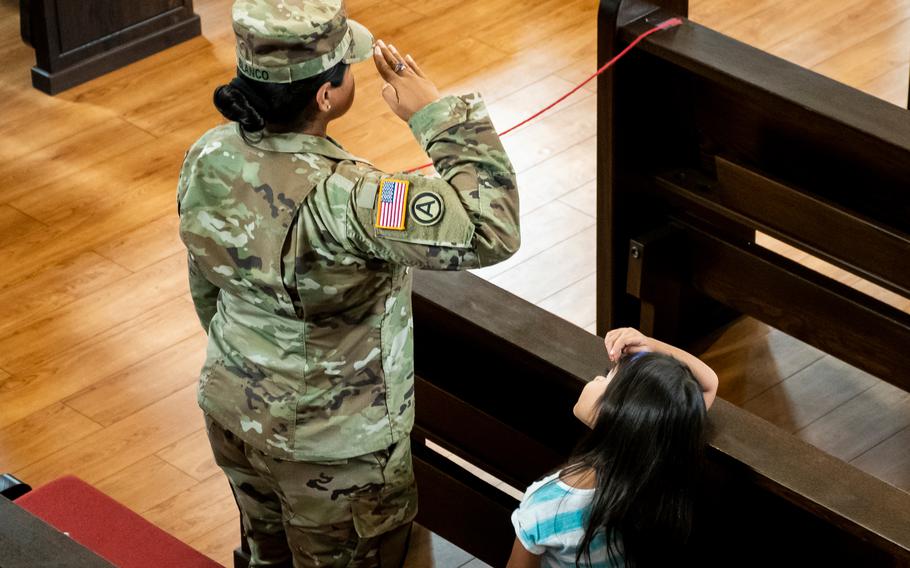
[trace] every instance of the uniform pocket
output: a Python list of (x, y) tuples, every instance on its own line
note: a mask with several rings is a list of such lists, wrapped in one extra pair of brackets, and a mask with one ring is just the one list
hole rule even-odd
[(413, 521), (417, 512), (417, 489), (412, 466), (409, 438), (403, 438), (390, 451), (386, 450), (377, 453), (377, 462), (382, 471), (383, 484), (374, 490), (356, 495), (352, 500), (353, 523), (360, 538), (370, 538), (378, 536)]

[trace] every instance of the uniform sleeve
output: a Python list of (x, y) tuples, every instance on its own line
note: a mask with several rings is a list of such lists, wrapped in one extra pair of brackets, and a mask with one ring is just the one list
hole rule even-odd
[(416, 113), (409, 122), (414, 136), (432, 159), (439, 178), (413, 174), (388, 174), (372, 169), (358, 176), (333, 176), (328, 183), (352, 183), (345, 227), (347, 239), (358, 253), (390, 262), (426, 269), (456, 270), (486, 266), (503, 261), (516, 252), (520, 244), (519, 215), (519, 200), (514, 171), (479, 95), (474, 94), (460, 97), (448, 96), (428, 105)]
[(189, 288), (194, 307), (201, 324), (207, 333), (212, 319), (217, 311), (217, 302), (220, 289), (206, 279), (203, 273), (194, 260), (192, 253), (188, 253)]
[(546, 551), (546, 547), (539, 544), (540, 538), (540, 527), (535, 509), (529, 503), (527, 494), (518, 507), (513, 513), (511, 517), (512, 522), (517, 538), (528, 552), (537, 555), (541, 555)]
[[(209, 325), (217, 310), (217, 302), (219, 289), (206, 278), (196, 262), (193, 253), (188, 250), (187, 254), (189, 289), (196, 313), (204, 330), (208, 333)], [(195, 146), (187, 152), (182, 166), (177, 189), (177, 206), (178, 214), (182, 220), (181, 203), (186, 193), (193, 161), (198, 153)]]

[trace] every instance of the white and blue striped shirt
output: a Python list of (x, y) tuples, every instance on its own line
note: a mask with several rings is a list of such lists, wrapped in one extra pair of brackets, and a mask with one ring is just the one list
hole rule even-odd
[[(528, 488), (518, 508), (512, 515), (512, 522), (518, 539), (530, 553), (541, 556), (541, 568), (564, 568), (575, 567), (576, 554), (584, 534), (586, 521), (589, 515), (591, 503), (595, 490), (571, 487), (559, 479), (560, 471), (534, 483)], [(619, 568), (607, 560), (605, 534), (598, 534), (593, 541), (590, 550), (591, 568)], [(582, 555), (580, 566), (587, 568), (585, 561), (586, 557)]]

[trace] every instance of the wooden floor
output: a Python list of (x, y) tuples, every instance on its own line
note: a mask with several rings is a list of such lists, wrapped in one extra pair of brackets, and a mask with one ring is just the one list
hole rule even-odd
[[(193, 391), (206, 344), (188, 299), (183, 248), (176, 235), (175, 183), (185, 149), (220, 118), (210, 105), (212, 90), (233, 76), (234, 52), (227, 0), (196, 0), (205, 35), (52, 98), (31, 89), (28, 72), (35, 55), (18, 40), (17, 1), (0, 0), (0, 221), (0, 361), (0, 471), (11, 471), (36, 486), (69, 472), (82, 477), (179, 538), (225, 564), (238, 540), (236, 511), (225, 480), (210, 457)], [(385, 40), (414, 55), (445, 92), (483, 91), (497, 126), (502, 130), (568, 89), (595, 68), (595, 1), (587, 0), (349, 0), (349, 13)], [(706, 357), (721, 373), (721, 395), (828, 451), (904, 489), (910, 489), (910, 395), (747, 318), (714, 337)], [(594, 182), (595, 90), (591, 84), (546, 117), (504, 139), (519, 174), (524, 244), (514, 259), (479, 274), (585, 328), (594, 329)], [(910, 54), (910, 0), (693, 0), (692, 19), (896, 104), (905, 105)], [(354, 109), (330, 132), (351, 150), (390, 170), (417, 165), (425, 160), (407, 128), (384, 107), (375, 71), (366, 63), (355, 68), (358, 94)], [(412, 566), (482, 566), (445, 542), (422, 533), (416, 539)], [(842, 275), (843, 279), (876, 294), (884, 294)], [(902, 298), (886, 297), (898, 307), (910, 308)], [(832, 270), (811, 259), (803, 260), (825, 272)]]

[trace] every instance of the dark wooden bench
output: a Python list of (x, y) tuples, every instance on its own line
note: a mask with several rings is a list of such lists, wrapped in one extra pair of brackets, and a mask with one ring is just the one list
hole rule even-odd
[(36, 64), (31, 71), (33, 87), (52, 95), (201, 34), (200, 19), (193, 11), (192, 0), (19, 0), (21, 37), (24, 41), (36, 49)]
[[(907, 112), (690, 22), (684, 28), (653, 36), (598, 83), (599, 330), (630, 324), (667, 338), (693, 339), (736, 314), (748, 313), (906, 389), (910, 339), (907, 315), (753, 244), (758, 229), (903, 295), (910, 289), (907, 248), (910, 129)], [(504, 564), (513, 535), (508, 517), (516, 501), (419, 444), (428, 439), (520, 489), (561, 463), (581, 430), (570, 411), (583, 382), (603, 370), (602, 341), (470, 275), (419, 274), (414, 287), (418, 413), (414, 447), (421, 492), (420, 523), (495, 566)], [(704, 565), (823, 565), (910, 566), (910, 495), (843, 463), (721, 399), (711, 411), (710, 463), (689, 562)], [(646, 2), (609, 0), (601, 3), (599, 60), (604, 63), (641, 31), (688, 9), (685, 1)]]
[[(606, 363), (602, 340), (472, 275), (418, 273), (414, 287), (417, 419), (413, 440), (420, 495), (418, 522), (493, 566), (504, 566), (514, 537), (509, 518), (518, 501), (423, 445), (427, 439), (521, 490), (561, 464), (584, 429), (570, 411), (585, 381), (602, 372)], [(679, 561), (711, 566), (804, 565), (910, 566), (910, 495), (818, 450), (720, 398), (710, 412), (709, 469), (704, 481), (691, 557)]]
[[(632, 324), (666, 339), (692, 338), (711, 328), (729, 310), (749, 315), (906, 390), (910, 390), (910, 315), (755, 244), (757, 230), (902, 296), (910, 298), (910, 112), (690, 22), (682, 27), (652, 36), (599, 82), (598, 151), (598, 330)], [(601, 3), (599, 57), (604, 61), (641, 32), (674, 13), (639, 0), (612, 0)]]

